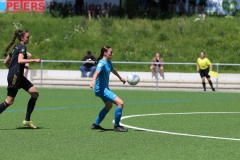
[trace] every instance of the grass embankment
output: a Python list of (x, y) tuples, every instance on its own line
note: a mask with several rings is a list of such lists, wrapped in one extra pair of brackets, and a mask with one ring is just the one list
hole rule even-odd
[[(113, 61), (128, 61), (149, 62), (155, 54), (155, 52), (160, 52), (165, 62), (193, 62), (195, 63), (200, 51), (204, 51), (212, 63), (240, 63), (240, 46), (239, 42), (240, 32), (240, 22), (238, 18), (233, 19), (222, 17), (207, 16), (204, 21), (194, 21), (198, 16), (186, 17), (175, 17), (163, 20), (137, 19), (117, 18), (115, 17), (96, 19), (89, 21), (86, 16), (78, 16), (66, 18), (52, 18), (48, 13), (42, 14), (34, 14), (20, 13), (18, 14), (6, 13), (1, 15), (0, 20), (0, 32), (1, 36), (0, 43), (3, 52), (7, 45), (11, 42), (15, 29), (25, 29), (29, 31), (31, 35), (31, 40), (27, 47), (29, 52), (33, 53), (33, 58), (40, 58), (46, 60), (81, 60), (87, 50), (91, 50), (94, 56), (98, 57), (101, 47), (105, 45), (111, 46), (114, 51), (114, 56)], [(68, 69), (73, 70), (77, 69), (80, 64), (72, 63), (44, 63), (44, 69)], [(171, 72), (195, 72), (195, 66), (175, 65), (165, 65), (165, 70)], [(149, 71), (149, 65), (115, 65), (120, 70)], [(224, 67), (220, 66), (220, 71), (225, 72), (237, 72), (240, 67)], [(30, 66), (33, 69), (39, 69), (39, 65), (35, 64)], [(5, 68), (2, 64), (0, 68)], [(1, 58), (4, 58), (2, 54)]]

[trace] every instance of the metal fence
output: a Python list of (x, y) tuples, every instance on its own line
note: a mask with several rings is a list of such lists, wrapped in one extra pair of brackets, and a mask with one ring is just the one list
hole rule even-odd
[[(159, 65), (157, 64), (179, 65), (196, 65), (196, 63), (191, 63), (175, 62), (154, 62), (156, 63), (150, 62), (134, 62), (118, 61), (112, 61), (113, 64), (134, 64), (138, 65), (142, 64), (149, 65), (154, 64)], [(41, 85), (42, 83), (43, 77), (44, 63), (77, 63), (79, 64), (87, 61), (83, 61), (67, 60), (41, 60), (40, 65), (41, 76), (40, 74), (41, 81)], [(239, 67), (240, 65), (240, 64), (223, 63), (212, 63), (213, 66), (216, 66), (216, 72), (218, 72), (219, 73), (221, 65), (222, 66), (235, 66)], [(216, 78), (216, 92), (218, 89), (218, 78)], [(158, 78), (156, 78), (156, 88), (158, 88)], [(4, 59), (0, 59), (0, 61), (4, 61)]]
[[(113, 64), (149, 64), (147, 65), (155, 64), (157, 65), (160, 64), (179, 65), (196, 65), (196, 63), (191, 63), (175, 62), (154, 62), (156, 63), (150, 62), (132, 62), (116, 61), (112, 61)], [(40, 67), (41, 71), (41, 79), (42, 81), (43, 72), (42, 74), (43, 69), (43, 65), (45, 62), (56, 63), (81, 63), (84, 61), (75, 61), (59, 60), (42, 60), (41, 63)], [(220, 70), (220, 66), (240, 66), (240, 64), (223, 63), (212, 63), (213, 66), (216, 66), (216, 71), (218, 74)], [(218, 89), (218, 78), (216, 78), (216, 92)], [(158, 78), (156, 78), (156, 88), (158, 88)]]

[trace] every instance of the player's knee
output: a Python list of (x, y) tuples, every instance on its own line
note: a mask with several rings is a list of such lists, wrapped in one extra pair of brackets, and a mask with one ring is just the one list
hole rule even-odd
[(12, 105), (14, 102), (14, 100), (5, 100), (5, 104), (8, 106)]
[(118, 108), (119, 107), (123, 108), (124, 104), (123, 100), (122, 102), (121, 100), (118, 104)]
[(39, 97), (39, 93), (37, 91), (36, 93), (36, 98), (38, 98)]
[(39, 96), (39, 93), (37, 92), (33, 92), (32, 94), (31, 92), (31, 97), (35, 98), (36, 100)]
[(155, 72), (155, 71), (154, 67), (150, 67), (150, 71)]

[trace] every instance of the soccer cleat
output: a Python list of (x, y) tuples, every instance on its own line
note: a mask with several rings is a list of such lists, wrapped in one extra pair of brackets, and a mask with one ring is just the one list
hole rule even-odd
[(23, 123), (24, 126), (27, 126), (33, 129), (37, 129), (38, 128), (34, 125), (33, 125), (31, 121), (28, 121), (24, 120)]
[(99, 125), (93, 124), (91, 127), (92, 130), (99, 130), (97, 129), (102, 130), (106, 130)]
[(126, 132), (129, 131), (122, 126), (114, 126), (114, 131), (117, 132)]
[(206, 88), (204, 88), (204, 91), (206, 91)]
[(212, 87), (212, 91), (215, 91), (214, 87), (213, 89)]

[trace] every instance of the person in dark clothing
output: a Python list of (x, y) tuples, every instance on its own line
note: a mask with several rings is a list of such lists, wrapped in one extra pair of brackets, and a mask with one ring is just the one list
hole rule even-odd
[(79, 67), (79, 69), (82, 73), (82, 77), (87, 77), (87, 72), (91, 71), (90, 72), (90, 73), (88, 77), (92, 77), (96, 69), (95, 63), (94, 63), (96, 59), (95, 58), (92, 54), (91, 51), (88, 51), (86, 56), (81, 60), (84, 61), (82, 66)]
[(75, 1), (74, 10), (75, 14), (80, 15), (78, 14), (82, 14), (83, 10), (84, 2), (83, 0), (77, 0)]
[[(28, 102), (27, 111), (25, 119), (23, 121), (23, 125), (27, 126), (33, 129), (37, 128), (30, 120), (31, 115), (34, 109), (39, 94), (38, 92), (31, 82), (23, 75), (24, 71), (25, 63), (29, 63), (36, 62), (38, 63), (42, 60), (38, 59), (27, 59), (27, 55), (26, 46), (24, 45), (28, 44), (30, 35), (27, 31), (23, 30), (16, 30), (14, 34), (14, 37), (12, 41), (9, 45), (5, 50), (5, 53), (6, 59), (4, 63), (9, 69), (7, 78), (8, 84), (7, 91), (8, 89), (6, 100), (0, 104), (0, 114), (11, 105), (12, 105), (17, 94), (19, 89), (22, 88), (26, 91), (31, 95), (31, 97)], [(15, 45), (12, 52), (8, 55), (7, 54), (7, 53), (11, 47), (15, 42), (16, 38), (18, 38), (19, 42), (19, 43)], [(11, 64), (6, 64), (10, 56), (11, 58)]]

